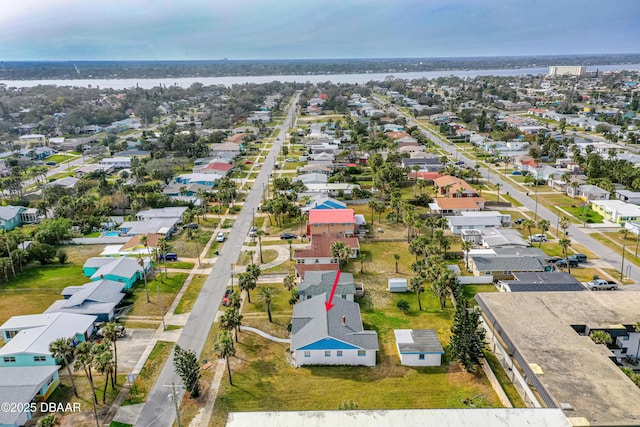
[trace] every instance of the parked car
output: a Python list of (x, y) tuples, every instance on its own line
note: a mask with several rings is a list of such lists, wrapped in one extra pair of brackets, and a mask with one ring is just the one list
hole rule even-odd
[(550, 264), (555, 264), (562, 259), (562, 258), (555, 256), (553, 256), (546, 261)]
[(568, 267), (566, 266), (573, 267), (577, 267), (579, 266), (579, 262), (575, 258), (569, 257), (568, 258), (564, 258), (557, 261), (555, 265), (558, 267)]
[(45, 163), (45, 165), (50, 166), (57, 166), (57, 163), (53, 161), (49, 161)]
[(200, 226), (196, 223), (189, 223), (191, 224), (186, 224), (181, 227), (184, 229), (198, 229), (199, 227)]
[(609, 281), (602, 279), (594, 279), (594, 280), (584, 283), (587, 288), (591, 290), (614, 290), (618, 288), (618, 284), (613, 281)]
[(219, 242), (224, 242), (226, 240), (226, 236), (224, 232), (219, 232), (216, 238), (216, 241)]
[(223, 306), (228, 306), (230, 301), (229, 302), (229, 297), (232, 293), (233, 292), (229, 289), (228, 288), (225, 292), (222, 302)]
[(252, 226), (249, 232), (249, 237), (255, 237), (257, 234), (258, 228), (256, 226)]
[[(116, 327), (116, 335), (118, 338), (122, 338), (126, 336), (126, 330), (124, 326), (125, 325), (117, 324)], [(100, 338), (104, 338), (103, 330), (104, 329), (100, 328), (96, 331), (96, 336)]]
[(522, 175), (522, 172), (520, 171), (512, 171), (511, 175)]
[(582, 263), (587, 262), (587, 256), (584, 254), (574, 254), (573, 256), (576, 258), (579, 263)]
[(532, 242), (546, 242), (547, 240), (547, 238), (545, 234), (534, 234), (530, 236), (529, 239)]
[(296, 162), (297, 160), (293, 158), (288, 158), (284, 161), (289, 162)]
[(282, 240), (297, 239), (297, 235), (292, 233), (283, 233), (280, 235), (280, 239)]
[(514, 224), (518, 224), (518, 225), (522, 223), (525, 219), (523, 218), (517, 218), (519, 219), (515, 219), (514, 222), (513, 220)]
[(177, 261), (178, 257), (176, 253), (168, 253), (164, 254), (160, 254), (159, 257), (160, 260), (173, 261)]
[(465, 164), (465, 162), (460, 160), (461, 161), (458, 161), (454, 163), (456, 166), (460, 166)]

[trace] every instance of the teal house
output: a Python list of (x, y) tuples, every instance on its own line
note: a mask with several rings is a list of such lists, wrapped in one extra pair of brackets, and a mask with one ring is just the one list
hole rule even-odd
[(60, 338), (72, 338), (76, 343), (88, 340), (94, 330), (95, 316), (67, 313), (46, 313), (36, 315), (14, 316), (0, 326), (0, 330), (6, 344), (0, 350), (0, 367), (47, 366), (57, 365), (57, 361), (51, 354), (49, 350), (50, 343)]
[(22, 224), (21, 217), (21, 213), (27, 209), (21, 206), (0, 206), (0, 228), (8, 231), (12, 230), (18, 226)]
[(110, 258), (94, 257), (87, 260), (83, 267), (83, 275), (90, 277), (92, 281), (107, 280), (124, 283), (124, 290), (130, 289), (135, 282), (144, 278), (144, 274), (148, 273), (152, 267), (152, 260), (149, 258), (143, 258), (144, 262), (144, 269), (139, 263), (138, 259), (125, 257), (115, 258)]
[[(9, 408), (20, 407), (26, 403), (30, 402), (45, 401), (57, 387), (59, 385), (58, 366), (31, 366), (33, 367), (0, 368), (0, 378), (2, 378), (0, 385), (0, 401), (4, 404), (10, 404)], [(22, 411), (0, 411), (0, 426), (5, 427), (24, 426), (33, 416), (29, 407)]]

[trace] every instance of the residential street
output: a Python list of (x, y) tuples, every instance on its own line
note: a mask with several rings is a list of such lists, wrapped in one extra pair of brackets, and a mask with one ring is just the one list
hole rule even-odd
[[(570, 224), (568, 231), (571, 240), (584, 246), (599, 256), (601, 261), (608, 263), (614, 268), (620, 270), (622, 263), (622, 257), (605, 246), (595, 240), (585, 233), (580, 226), (574, 224)], [(512, 197), (521, 203), (532, 212), (536, 212), (536, 204), (534, 200), (520, 191), (509, 182), (491, 171), (488, 175), (489, 177), (488, 181), (493, 184), (498, 183), (502, 184), (501, 191), (503, 194), (507, 193)], [(433, 141), (443, 149), (452, 155), (456, 155), (456, 150), (450, 145), (432, 132), (423, 128), (409, 116), (391, 106), (389, 110), (405, 117), (409, 125), (419, 126), (424, 135)], [(640, 280), (640, 269), (634, 264), (630, 262), (625, 262), (624, 272), (628, 277), (636, 282), (634, 285), (629, 285), (621, 286), (620, 289), (629, 290), (640, 290), (640, 286), (636, 283)], [(555, 227), (557, 220), (557, 215), (538, 203), (537, 208), (537, 216), (550, 221), (551, 225)], [(469, 167), (475, 167), (475, 162), (469, 159), (462, 153), (458, 152), (457, 155)], [(384, 100), (374, 95), (375, 100), (383, 105), (387, 106)], [(479, 170), (485, 178), (488, 172), (486, 168), (481, 167)]]
[[(253, 210), (259, 206), (263, 189), (268, 183), (269, 176), (274, 168), (277, 156), (286, 137), (287, 131), (291, 125), (300, 94), (296, 93), (284, 123), (280, 128), (279, 135), (276, 139), (252, 188), (245, 199), (244, 204), (229, 234), (229, 239), (223, 247), (217, 260), (197, 299), (177, 344), (183, 348), (192, 350), (200, 355), (220, 304), (227, 284), (230, 280), (231, 266), (237, 260), (252, 222)], [(172, 352), (152, 389), (137, 421), (135, 426), (172, 426), (175, 420), (175, 407), (168, 397), (171, 393), (170, 385), (182, 386), (182, 381), (174, 371)], [(177, 387), (176, 392), (180, 400), (183, 393), (181, 387)]]

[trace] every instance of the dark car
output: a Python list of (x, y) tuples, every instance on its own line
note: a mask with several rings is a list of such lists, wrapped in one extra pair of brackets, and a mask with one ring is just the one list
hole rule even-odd
[(45, 163), (45, 165), (50, 166), (56, 166), (57, 164), (57, 163), (53, 161), (49, 161)]
[(225, 292), (222, 302), (223, 306), (228, 306), (230, 302), (229, 299), (229, 298), (232, 293), (233, 292), (229, 289), (228, 288)]
[(280, 235), (280, 239), (283, 240), (296, 239), (297, 237), (297, 235), (292, 233), (283, 233)]
[(181, 227), (184, 229), (198, 229), (199, 227), (200, 226), (196, 223), (189, 223), (191, 224), (186, 224)]
[(574, 257), (570, 257), (558, 260), (556, 263), (557, 268), (558, 267), (568, 267), (566, 266), (572, 267), (576, 267), (580, 266), (578, 260)]
[(587, 262), (587, 256), (584, 254), (574, 254), (573, 256), (576, 258), (579, 263), (582, 263)]
[(168, 253), (164, 254), (160, 254), (159, 257), (160, 260), (173, 261), (177, 261), (178, 257), (176, 253)]
[(458, 166), (463, 165), (466, 163), (463, 161), (458, 161), (454, 163), (454, 164)]
[(516, 224), (520, 224), (526, 219), (522, 218), (519, 218), (513, 221), (515, 225)]
[(554, 256), (550, 258), (546, 261), (550, 264), (555, 264), (562, 259), (562, 258), (555, 256)]

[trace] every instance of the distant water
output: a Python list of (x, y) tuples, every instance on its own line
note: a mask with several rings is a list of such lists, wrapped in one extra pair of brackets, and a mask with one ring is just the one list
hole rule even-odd
[[(492, 75), (499, 76), (539, 75), (548, 74), (548, 67), (542, 68), (495, 69), (481, 70), (450, 70), (400, 73), (369, 73), (347, 74), (307, 75), (244, 76), (216, 77), (153, 78), (149, 79), (88, 79), (16, 80), (0, 80), (9, 87), (32, 87), (40, 85), (48, 85), (121, 89), (137, 86), (144, 89), (148, 89), (161, 85), (171, 86), (176, 85), (185, 88), (196, 82), (206, 86), (213, 85), (220, 85), (229, 86), (237, 84), (254, 83), (268, 83), (273, 81), (290, 82), (307, 82), (316, 83), (330, 81), (334, 83), (362, 84), (372, 81), (381, 81), (390, 75), (403, 79), (435, 78), (448, 76), (471, 77)], [(640, 70), (640, 64), (624, 64), (622, 65), (610, 65), (592, 66), (586, 67), (588, 71)]]

